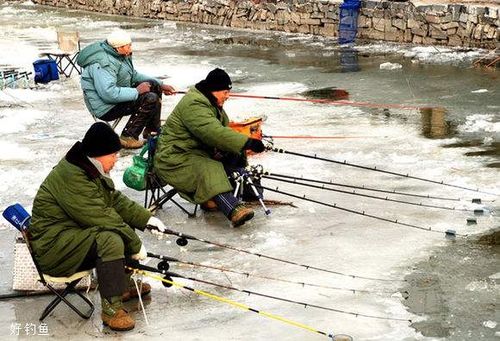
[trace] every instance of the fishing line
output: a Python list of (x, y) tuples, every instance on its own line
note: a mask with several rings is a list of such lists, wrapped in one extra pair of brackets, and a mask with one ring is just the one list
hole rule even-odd
[(244, 289), (237, 288), (233, 286), (225, 285), (192, 277), (182, 275), (172, 272), (158, 269), (140, 264), (137, 267), (142, 270), (159, 273), (167, 277), (174, 277), (181, 278), (192, 281), (239, 292), (247, 294), (249, 296), (253, 295), (267, 298), (275, 300), (303, 306), (305, 308), (309, 307), (324, 310), (350, 315), (357, 317), (361, 317), (385, 320), (409, 322), (413, 322), (408, 319), (371, 315), (359, 313), (313, 304), (305, 303), (277, 296), (266, 294)]
[[(398, 104), (381, 104), (365, 102), (357, 102), (345, 100), (337, 100), (337, 101), (325, 99), (310, 99), (294, 97), (287, 97), (267, 96), (249, 95), (233, 93), (230, 93), (229, 96), (239, 98), (260, 99), (281, 100), (288, 101), (307, 102), (333, 105), (340, 106), (366, 107), (371, 108), (393, 108), (411, 110), (419, 110), (424, 107), (404, 105)], [(186, 94), (188, 91), (176, 91), (176, 94)], [(426, 105), (425, 108), (429, 108)]]
[[(172, 257), (156, 254), (148, 252), (148, 257), (150, 257), (162, 260), (158, 265), (158, 269), (163, 270), (168, 270), (169, 266), (168, 262), (172, 262), (189, 265), (195, 267), (199, 267), (216, 270), (223, 272), (227, 272), (236, 274), (244, 276), (248, 278), (251, 277), (264, 279), (299, 285), (303, 287), (310, 286), (308, 287), (313, 287), (350, 292), (354, 294), (359, 293), (382, 294), (393, 294), (393, 291), (376, 291), (368, 290), (337, 287), (319, 284), (295, 281), (273, 277), (263, 275), (259, 275), (247, 272), (239, 271), (231, 269), (198, 263), (180, 260)], [(162, 264), (163, 260), (166, 263)]]
[(320, 157), (315, 154), (314, 155), (310, 155), (289, 151), (282, 149), (275, 148), (269, 144), (266, 149), (268, 150), (279, 153), (287, 154), (304, 157), (333, 163), (354, 167), (367, 170), (374, 171), (397, 176), (428, 182), (437, 184), (461, 189), (490, 195), (499, 196), (499, 194), (480, 190), (462, 186), (450, 184), (443, 181), (438, 181), (424, 178), (396, 172), (379, 169), (375, 167), (370, 167), (352, 163), (350, 163), (345, 160), (341, 161)]
[(131, 270), (135, 273), (160, 281), (169, 285), (193, 292), (197, 294), (211, 299), (217, 301), (229, 304), (230, 305), (242, 309), (246, 311), (253, 312), (262, 316), (282, 322), (308, 331), (322, 335), (335, 340), (335, 335), (332, 333), (328, 333), (314, 328), (302, 323), (298, 322), (270, 313), (256, 309), (232, 300), (219, 296), (210, 293), (205, 291), (193, 288), (172, 280), (151, 274), (145, 271), (129, 267), (125, 267), (130, 270)]
[[(194, 240), (219, 247), (229, 249), (235, 251), (252, 255), (259, 257), (268, 259), (309, 269), (325, 272), (348, 277), (368, 280), (383, 281), (391, 282), (395, 281), (402, 282), (407, 282), (403, 279), (397, 279), (379, 278), (363, 276), (353, 275), (331, 270), (309, 265), (303, 264), (266, 255), (249, 251), (242, 249), (226, 244), (219, 243), (202, 239), (191, 235), (172, 230), (167, 228), (162, 232), (157, 232), (171, 235), (175, 235), (180, 238), (175, 242), (180, 246), (186, 246), (189, 240)], [(148, 225), (147, 228), (154, 229), (156, 234), (156, 228), (153, 228)], [(262, 187), (260, 186), (254, 185), (257, 187)]]
[[(455, 198), (445, 197), (426, 195), (411, 193), (401, 192), (394, 190), (385, 190), (372, 188), (364, 186), (365, 185), (360, 186), (350, 185), (338, 183), (331, 181), (324, 181), (301, 177), (297, 177), (265, 171), (262, 171), (261, 174), (266, 175), (275, 176), (284, 178), (293, 179), (310, 182), (342, 187), (358, 189), (362, 190), (393, 194), (414, 197), (429, 199), (443, 200), (450, 201), (461, 201), (461, 198)], [(260, 169), (252, 169), (252, 171), (260, 172)], [(259, 173), (256, 174), (259, 175)]]
[(392, 223), (425, 231), (437, 233), (444, 233), (448, 236), (451, 235), (468, 236), (466, 235), (457, 234), (454, 230), (441, 231), (435, 230), (429, 227), (428, 228), (412, 224), (400, 222), (397, 220), (393, 220), (366, 213), (365, 211), (359, 211), (342, 207), (335, 204), (330, 204), (316, 200), (308, 198), (304, 195), (300, 196), (287, 192), (282, 191), (277, 188), (275, 189), (260, 185), (254, 185), (258, 188), (261, 188), (267, 190), (277, 193), (293, 197), (307, 201), (330, 207), (371, 218)]
[(386, 197), (381, 197), (365, 194), (347, 191), (331, 188), (326, 187), (322, 184), (321, 186), (309, 184), (295, 180), (287, 180), (282, 178), (263, 175), (262, 178), (288, 183), (300, 185), (308, 187), (313, 188), (331, 191), (341, 193), (358, 196), (374, 199), (388, 201), (403, 204), (429, 208), (446, 210), (467, 212), (482, 213), (483, 211), (478, 209), (474, 210), (451, 207), (420, 203), (415, 203), (401, 200), (393, 199)]

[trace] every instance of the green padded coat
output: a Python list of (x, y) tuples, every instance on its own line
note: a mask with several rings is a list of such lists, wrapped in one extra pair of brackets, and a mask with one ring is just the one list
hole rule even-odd
[(229, 120), (227, 114), (213, 105), (200, 91), (193, 86), (175, 107), (162, 128), (157, 147), (154, 160), (154, 168), (156, 173), (162, 181), (177, 189), (181, 195), (188, 200), (195, 203), (202, 203), (221, 193), (232, 191), (232, 187), (227, 177), (222, 163), (212, 159), (214, 148), (221, 151), (239, 154), (248, 139), (246, 135), (236, 132), (228, 127)]
[[(33, 204), (31, 225), (29, 229), (31, 237), (31, 243), (37, 258), (44, 273), (56, 276), (65, 276), (76, 272), (95, 241), (99, 249), (99, 245), (106, 242), (104, 237), (100, 237), (100, 231), (112, 231), (121, 236), (125, 246), (125, 254), (139, 253), (142, 243), (133, 228), (144, 229), (151, 213), (140, 205), (129, 199), (119, 191), (115, 190), (113, 182), (110, 178), (102, 176), (81, 150), (81, 142), (77, 142), (66, 155), (52, 170), (39, 188)], [(99, 254), (103, 261), (110, 261), (122, 258), (124, 255), (114, 256), (110, 258)]]

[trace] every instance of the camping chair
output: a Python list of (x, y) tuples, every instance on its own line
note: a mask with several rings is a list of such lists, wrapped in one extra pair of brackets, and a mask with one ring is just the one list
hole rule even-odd
[(166, 202), (170, 201), (188, 215), (188, 217), (195, 217), (196, 215), (198, 205), (196, 203), (193, 212), (190, 212), (176, 201), (172, 198), (179, 192), (173, 187), (168, 190), (164, 189), (167, 187), (156, 174), (153, 167), (154, 155), (156, 150), (158, 135), (155, 134), (148, 137), (147, 143), (148, 155), (147, 159), (148, 169), (146, 175), (146, 187), (145, 192), (144, 207), (147, 208), (153, 212), (158, 209), (161, 209)]
[(44, 56), (56, 61), (57, 66), (59, 74), (63, 74), (67, 77), (70, 77), (74, 69), (79, 74), (81, 74), (81, 69), (76, 63), (76, 59), (80, 51), (80, 41), (79, 32), (69, 32), (57, 31), (58, 51), (44, 52), (39, 55)]
[[(78, 272), (67, 277), (54, 277), (43, 273), (31, 247), (29, 239), (29, 228), (31, 217), (20, 204), (15, 204), (8, 207), (3, 213), (3, 217), (7, 220), (20, 231), (28, 249), (39, 276), (39, 281), (56, 296), (47, 306), (38, 320), (42, 321), (53, 311), (60, 302), (63, 302), (82, 318), (89, 319), (94, 311), (94, 306), (92, 302), (75, 288), (82, 278), (91, 275), (92, 270), (87, 270)], [(72, 293), (78, 295), (89, 306), (89, 310), (86, 314), (72, 304), (65, 296)], [(65, 283), (66, 287), (60, 292), (50, 284)]]
[(120, 117), (112, 121), (105, 121), (100, 119), (93, 115), (92, 116), (95, 122), (101, 121), (104, 122), (110, 126), (114, 131), (115, 129), (118, 125), (123, 117)]
[[(127, 168), (124, 173), (123, 178), (124, 183), (131, 188), (140, 191), (145, 191), (144, 206), (152, 212), (162, 208), (163, 204), (170, 201), (178, 207), (190, 217), (196, 216), (197, 208), (196, 204), (193, 212), (190, 212), (173, 198), (179, 192), (174, 188), (168, 189), (168, 184), (163, 183), (154, 170), (153, 163), (157, 143), (158, 135), (153, 134), (148, 137), (147, 142), (139, 154), (133, 157), (133, 165)], [(143, 156), (147, 153), (147, 158)]]

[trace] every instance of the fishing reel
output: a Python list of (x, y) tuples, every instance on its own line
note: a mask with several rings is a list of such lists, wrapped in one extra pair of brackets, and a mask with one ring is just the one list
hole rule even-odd
[(157, 266), (158, 270), (163, 271), (168, 271), (170, 267), (169, 263), (165, 260), (162, 261), (157, 264)]
[(188, 244), (188, 240), (184, 237), (181, 237), (177, 239), (176, 242), (177, 245), (183, 247), (187, 245)]
[[(169, 282), (162, 281), (163, 286), (167, 288), (169, 288), (173, 286), (173, 284), (171, 283), (167, 283)], [(163, 279), (168, 281), (173, 282), (172, 276), (171, 278), (169, 275), (165, 275), (163, 278)]]

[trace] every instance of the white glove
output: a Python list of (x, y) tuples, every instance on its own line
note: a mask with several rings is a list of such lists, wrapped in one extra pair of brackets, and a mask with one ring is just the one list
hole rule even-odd
[(147, 252), (144, 246), (142, 243), (140, 251), (137, 253), (132, 255), (131, 258), (135, 260), (139, 261), (143, 260), (147, 258)]
[(161, 232), (165, 232), (166, 228), (162, 221), (157, 218), (153, 216), (151, 217), (150, 217), (147, 223), (147, 225), (154, 227)]

